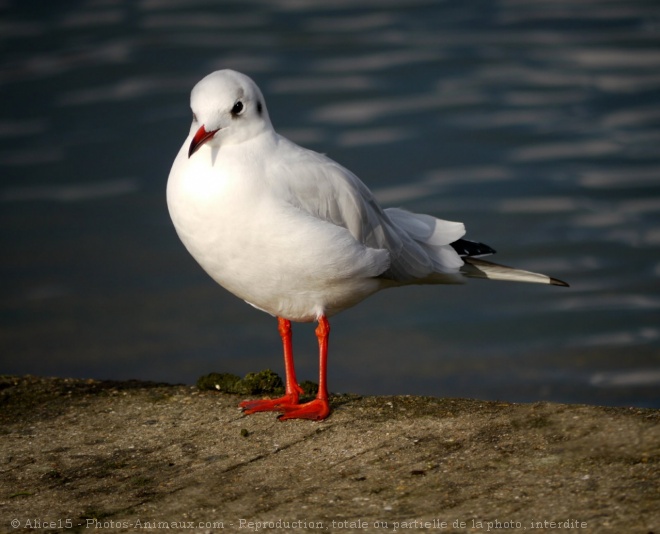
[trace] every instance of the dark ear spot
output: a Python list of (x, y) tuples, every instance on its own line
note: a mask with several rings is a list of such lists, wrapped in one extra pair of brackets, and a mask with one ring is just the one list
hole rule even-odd
[(263, 107), (261, 102), (259, 101), (257, 101), (257, 111), (260, 116), (262, 115)]

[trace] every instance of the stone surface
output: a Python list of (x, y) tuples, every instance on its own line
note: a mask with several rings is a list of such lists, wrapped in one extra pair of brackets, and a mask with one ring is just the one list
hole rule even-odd
[(333, 396), (333, 413), (325, 422), (295, 421), (279, 422), (272, 412), (245, 416), (236, 407), (243, 397), (182, 386), (136, 382), (109, 382), (27, 377), (0, 378), (0, 532), (132, 532), (170, 528), (170, 532), (469, 532), (660, 532), (660, 410), (553, 404), (517, 404), (441, 398)]

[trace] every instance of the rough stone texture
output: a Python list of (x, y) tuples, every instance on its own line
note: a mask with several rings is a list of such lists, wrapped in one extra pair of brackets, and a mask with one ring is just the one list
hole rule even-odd
[(639, 533), (660, 532), (660, 411), (542, 403), (516, 404), (457, 399), (337, 396), (332, 399), (334, 413), (324, 422), (297, 421), (279, 422), (273, 413), (244, 416), (236, 407), (241, 397), (183, 386), (134, 382), (107, 382), (25, 377), (0, 377), (0, 532), (93, 532), (159, 531), (167, 526), (170, 532), (446, 532), (594, 532)]

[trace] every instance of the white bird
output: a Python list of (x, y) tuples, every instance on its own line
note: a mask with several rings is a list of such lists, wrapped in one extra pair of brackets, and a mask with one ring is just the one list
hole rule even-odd
[[(180, 239), (201, 267), (219, 284), (249, 304), (278, 318), (279, 331), (283, 343), (286, 378), (284, 397), (241, 402), (244, 412), (281, 411), (280, 419), (301, 418), (321, 420), (330, 414), (326, 376), (329, 326), (327, 318), (350, 307), (382, 289), (412, 284), (456, 284), (469, 277), (563, 285), (568, 284), (544, 275), (505, 267), (474, 258), (495, 252), (490, 247), (462, 239), (465, 225), (395, 208), (381, 209), (369, 189), (351, 172), (324, 155), (303, 148), (274, 132), (262, 93), (251, 78), (233, 70), (219, 70), (204, 77), (191, 92), (192, 126), (172, 166), (167, 185), (167, 201), (170, 215)], [(316, 399), (303, 404), (298, 401), (302, 392), (295, 375), (290, 321), (318, 322), (316, 333), (319, 344), (319, 384)]]

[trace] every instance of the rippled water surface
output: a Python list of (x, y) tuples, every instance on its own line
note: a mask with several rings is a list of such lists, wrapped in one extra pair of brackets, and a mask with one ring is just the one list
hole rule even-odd
[[(330, 359), (330, 389), (368, 394), (406, 394), (660, 406), (660, 3), (649, 1), (341, 1), (90, 0), (77, 2), (1, 2), (0, 7), (0, 218), (2, 291), (0, 295), (0, 372), (102, 378), (135, 378), (190, 383), (210, 370), (243, 373), (269, 367), (282, 372), (277, 323), (214, 285), (185, 252), (169, 221), (163, 193), (170, 165), (189, 128), (188, 93), (196, 81), (214, 69), (232, 67), (252, 76), (264, 91), (275, 127), (296, 142), (326, 153), (357, 173), (384, 203), (467, 223), (468, 237), (486, 242), (499, 251), (496, 260), (570, 281), (571, 289), (478, 281), (462, 286), (405, 288), (382, 293), (333, 319)], [(315, 379), (317, 366), (313, 326), (296, 325), (294, 334), (300, 378)]]

